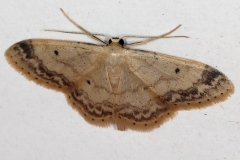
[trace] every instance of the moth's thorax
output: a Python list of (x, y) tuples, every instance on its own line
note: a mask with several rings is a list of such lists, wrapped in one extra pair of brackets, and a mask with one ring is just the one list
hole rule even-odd
[(106, 69), (108, 73), (109, 79), (110, 82), (114, 93), (115, 91), (116, 93), (117, 86), (118, 86), (120, 81), (124, 74), (123, 68), (126, 63), (126, 49), (125, 49), (120, 45), (116, 43), (112, 43), (108, 46), (107, 47), (108, 53), (109, 53), (106, 59)]
[(113, 67), (118, 66), (125, 62), (126, 54), (126, 49), (125, 49), (120, 45), (116, 43), (114, 43), (110, 44), (110, 45), (106, 47), (107, 53), (108, 53), (106, 61), (107, 64)]

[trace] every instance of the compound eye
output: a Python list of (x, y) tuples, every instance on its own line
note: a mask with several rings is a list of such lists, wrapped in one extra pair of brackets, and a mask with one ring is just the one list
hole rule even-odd
[(110, 40), (109, 38), (109, 44), (113, 43), (112, 42), (111, 38)]
[(123, 46), (124, 44), (124, 40), (122, 39), (120, 39), (118, 43)]

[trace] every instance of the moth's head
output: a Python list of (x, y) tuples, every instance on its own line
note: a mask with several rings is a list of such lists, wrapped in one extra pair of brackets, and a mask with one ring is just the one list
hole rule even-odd
[(109, 44), (107, 45), (119, 45), (123, 47), (124, 45), (124, 40), (122, 38), (114, 37), (110, 39), (109, 40)]

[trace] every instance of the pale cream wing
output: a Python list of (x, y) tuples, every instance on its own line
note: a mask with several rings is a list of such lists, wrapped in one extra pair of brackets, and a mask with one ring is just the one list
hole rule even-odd
[[(107, 73), (106, 68), (104, 61), (99, 61), (98, 63), (98, 67), (94, 69), (88, 73), (82, 78), (75, 82), (75, 87), (69, 96), (69, 100), (71, 105), (75, 107), (76, 107), (82, 111), (83, 111), (83, 115), (88, 122), (99, 125), (103, 126), (112, 123), (112, 118), (115, 100), (115, 97), (112, 91), (112, 90), (111, 86), (109, 82), (109, 78)], [(80, 103), (80, 107), (78, 106)]]
[(33, 39), (31, 40), (26, 40), (15, 44), (6, 51), (5, 56), (7, 60), (16, 70), (20, 72), (29, 79), (34, 81), (37, 83), (46, 87), (61, 91), (68, 97), (68, 102), (76, 109), (87, 118), (86, 119), (94, 123), (107, 123), (112, 111), (111, 110), (111, 90), (110, 86), (106, 80), (106, 73), (103, 62), (105, 54), (102, 46), (91, 44), (78, 42), (57, 40), (37, 39)]
[(126, 59), (127, 59), (128, 67), (125, 71), (125, 76), (122, 82), (123, 83), (119, 88), (119, 92), (117, 105), (119, 106), (117, 112), (119, 115), (119, 124), (126, 124), (124, 121), (128, 122), (128, 127), (139, 128), (141, 129), (145, 127), (148, 128), (160, 124), (173, 115), (175, 111), (182, 109), (188, 109), (204, 107), (217, 102), (224, 100), (234, 91), (234, 87), (230, 80), (221, 72), (205, 64), (191, 60), (176, 57), (157, 53), (139, 50), (127, 50), (128, 53)]
[(142, 130), (151, 129), (157, 125), (161, 124), (165, 119), (169, 117), (169, 111), (168, 113), (169, 106), (163, 101), (159, 100), (158, 95), (154, 92), (136, 75), (130, 70), (126, 64), (122, 69), (124, 73), (119, 82), (118, 90), (116, 94), (115, 118), (115, 122), (120, 130), (124, 130), (126, 128), (138, 129)]

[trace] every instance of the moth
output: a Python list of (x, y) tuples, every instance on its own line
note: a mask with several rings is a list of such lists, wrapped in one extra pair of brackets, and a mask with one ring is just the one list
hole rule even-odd
[[(6, 51), (5, 56), (9, 64), (28, 79), (33, 81), (42, 86), (59, 91), (65, 94), (69, 104), (83, 116), (89, 123), (100, 126), (107, 126), (110, 124), (115, 124), (119, 130), (131, 129), (136, 130), (149, 130), (158, 127), (164, 122), (173, 117), (177, 111), (201, 108), (223, 101), (234, 92), (234, 87), (232, 83), (223, 73), (208, 65), (196, 61), (149, 51), (126, 48), (129, 46), (143, 44), (161, 38), (183, 37), (185, 36), (168, 36), (173, 32), (178, 29), (180, 25), (174, 29), (162, 35), (153, 37), (129, 36), (125, 36), (121, 38), (110, 38), (108, 42), (102, 40), (97, 36), (107, 36), (100, 34), (94, 34), (88, 31), (69, 18), (67, 14), (61, 9), (66, 18), (85, 33), (103, 44), (101, 45), (72, 41), (45, 39), (34, 39), (24, 40), (14, 44)], [(125, 43), (125, 39), (130, 37), (147, 38), (145, 41), (141, 41), (129, 44)], [(64, 32), (67, 33), (75, 33), (73, 32)]]

